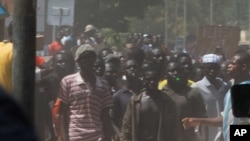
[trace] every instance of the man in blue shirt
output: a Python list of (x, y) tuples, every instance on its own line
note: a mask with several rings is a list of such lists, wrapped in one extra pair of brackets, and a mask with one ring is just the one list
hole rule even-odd
[[(223, 101), (224, 97), (230, 86), (220, 78), (218, 77), (220, 69), (220, 60), (221, 60), (219, 56), (215, 54), (207, 54), (202, 57), (202, 63), (203, 69), (205, 76), (200, 80), (193, 84), (192, 87), (198, 89), (203, 98), (206, 109), (206, 113), (207, 117), (215, 117), (220, 116), (221, 111), (223, 111)], [(221, 135), (221, 128), (217, 127), (208, 127), (208, 131), (205, 133), (209, 135), (208, 136), (207, 140), (210, 141), (216, 141)]]
[[(226, 95), (224, 101), (224, 112), (222, 112), (221, 116), (213, 118), (185, 118), (182, 120), (184, 128), (187, 128), (200, 125), (218, 126), (223, 126), (223, 133), (224, 139), (225, 141), (229, 141), (230, 133), (229, 134), (229, 129), (230, 125), (236, 124), (240, 124), (240, 118), (237, 118), (233, 115), (231, 105), (231, 95), (230, 90), (229, 90)], [(228, 73), (234, 80), (234, 84), (250, 84), (250, 77), (249, 73), (250, 67), (250, 55), (246, 53), (248, 52), (239, 51), (234, 55), (230, 61), (230, 63), (228, 66)]]

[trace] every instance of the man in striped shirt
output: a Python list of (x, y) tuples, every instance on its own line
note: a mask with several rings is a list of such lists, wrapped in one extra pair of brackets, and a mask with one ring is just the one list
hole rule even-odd
[(65, 141), (109, 141), (111, 136), (111, 123), (109, 115), (109, 109), (113, 106), (112, 99), (109, 86), (107, 82), (102, 78), (95, 75), (93, 69), (96, 57), (96, 55), (92, 46), (86, 44), (78, 48), (76, 52), (75, 60), (78, 64), (80, 68), (80, 71), (74, 74), (64, 77), (61, 82), (61, 87), (57, 97), (63, 102), (60, 108), (60, 124), (62, 135), (62, 140)]

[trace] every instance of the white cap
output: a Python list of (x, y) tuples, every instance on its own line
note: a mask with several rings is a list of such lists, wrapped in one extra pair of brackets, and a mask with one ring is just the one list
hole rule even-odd
[(92, 31), (90, 30), (95, 30), (96, 28), (92, 25), (90, 24), (85, 27), (85, 32)]
[(207, 55), (202, 56), (202, 63), (220, 63), (221, 59), (221, 57), (215, 54), (205, 54)]

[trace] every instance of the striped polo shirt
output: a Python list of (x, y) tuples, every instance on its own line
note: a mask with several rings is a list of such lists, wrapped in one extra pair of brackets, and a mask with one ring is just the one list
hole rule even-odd
[(58, 96), (63, 102), (69, 105), (69, 141), (97, 141), (98, 139), (103, 137), (102, 124), (101, 117), (101, 113), (104, 108), (109, 108), (113, 106), (112, 98), (109, 86), (107, 82), (102, 78), (96, 76), (96, 83), (94, 86), (90, 86), (88, 83), (83, 80), (79, 72), (74, 74), (64, 77), (61, 82), (61, 87)]

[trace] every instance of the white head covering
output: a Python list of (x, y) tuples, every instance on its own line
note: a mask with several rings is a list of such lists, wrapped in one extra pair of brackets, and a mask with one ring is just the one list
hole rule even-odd
[(89, 32), (89, 31), (97, 29), (92, 25), (90, 24), (85, 27), (85, 32)]
[(221, 57), (215, 54), (205, 54), (207, 55), (202, 56), (202, 63), (220, 63), (221, 59)]

